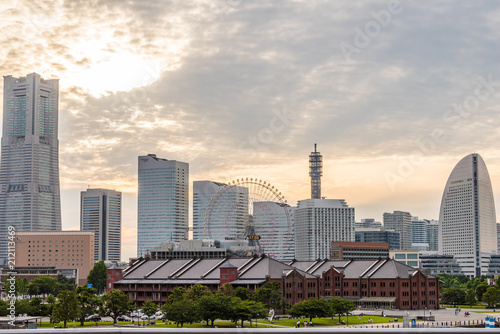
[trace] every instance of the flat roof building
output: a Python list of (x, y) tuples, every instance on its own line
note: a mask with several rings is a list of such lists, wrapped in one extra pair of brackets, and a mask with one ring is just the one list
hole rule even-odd
[(77, 273), (75, 283), (79, 285), (86, 284), (87, 277), (94, 264), (94, 232), (88, 231), (18, 231), (16, 235), (15, 250), (16, 248), (16, 266), (25, 267), (55, 267), (55, 269), (76, 269)]
[(358, 242), (344, 242), (339, 241), (331, 243), (331, 251), (330, 260), (366, 260), (383, 259), (389, 257), (389, 243), (380, 243)]

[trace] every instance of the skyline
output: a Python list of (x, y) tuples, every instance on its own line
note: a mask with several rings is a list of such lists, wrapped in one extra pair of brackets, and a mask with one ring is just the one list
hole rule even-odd
[[(250, 1), (163, 1), (115, 3), (106, 1), (81, 3), (48, 1), (42, 6), (21, 0), (0, 4), (0, 72), (17, 77), (36, 72), (46, 79), (60, 78), (59, 133), (62, 229), (79, 229), (80, 193), (90, 187), (114, 189), (123, 193), (123, 260), (135, 255), (137, 228), (137, 157), (151, 153), (170, 160), (190, 163), (190, 181), (207, 180), (226, 182), (243, 177), (258, 177), (278, 187), (291, 205), (310, 196), (308, 156), (316, 142), (323, 157), (322, 195), (330, 199), (345, 199), (356, 211), (356, 222), (365, 217), (382, 221), (382, 213), (403, 210), (421, 218), (438, 219), (441, 199), (448, 175), (461, 158), (475, 151), (481, 155), (488, 167), (495, 197), (500, 199), (500, 153), (496, 146), (500, 138), (498, 112), (500, 104), (500, 69), (494, 50), (500, 34), (495, 28), (500, 22), (500, 4), (492, 1), (473, 3), (464, 1), (427, 4), (402, 1), (400, 7), (389, 6), (390, 1), (336, 3), (275, 1), (263, 4)], [(346, 49), (354, 52), (346, 58)]]

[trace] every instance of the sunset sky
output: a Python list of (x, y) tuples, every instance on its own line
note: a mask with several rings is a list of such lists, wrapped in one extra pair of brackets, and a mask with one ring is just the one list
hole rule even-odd
[(122, 260), (136, 255), (137, 205), (137, 156), (152, 153), (164, 158), (190, 163), (190, 180), (230, 181), (242, 177), (256, 177), (277, 186), (291, 204), (309, 197), (308, 156), (316, 142), (324, 158), (323, 197), (345, 199), (356, 211), (356, 220), (371, 217), (381, 221), (383, 213), (401, 209), (421, 218), (438, 219), (441, 198), (447, 178), (461, 157), (476, 151), (484, 158), (489, 170), (497, 203), (500, 199), (500, 2), (496, 1), (273, 1), (242, 0), (158, 1), (128, 0), (48, 1), (0, 0), (0, 71), (2, 75), (24, 76), (35, 71), (47, 79), (60, 78), (59, 134), (63, 229), (79, 229), (79, 194), (89, 186), (115, 189), (123, 192)]

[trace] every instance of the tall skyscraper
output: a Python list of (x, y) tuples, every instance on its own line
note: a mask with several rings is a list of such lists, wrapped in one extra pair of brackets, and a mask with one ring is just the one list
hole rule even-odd
[(384, 228), (388, 230), (393, 230), (400, 233), (400, 249), (410, 250), (412, 246), (412, 225), (411, 221), (412, 217), (409, 212), (397, 211), (392, 212), (394, 213), (383, 213)]
[(259, 241), (263, 251), (267, 255), (279, 261), (292, 261), (295, 257), (295, 252), (294, 209), (286, 204), (269, 201), (253, 202), (253, 224), (256, 235), (260, 237)]
[(61, 230), (60, 188), (59, 183), (58, 142), (58, 109), (59, 83), (57, 79), (51, 80), (44, 80), (38, 74), (32, 73), (25, 77), (15, 78), (11, 76), (4, 77), (3, 127), (1, 146), (0, 183), (0, 233), (4, 236), (0, 238), (0, 260), (5, 260), (7, 255), (7, 227), (12, 226), (19, 231)]
[(319, 151), (318, 153), (316, 144), (314, 144), (314, 151), (309, 156), (309, 162), (311, 182), (311, 199), (321, 199), (321, 186), (322, 166), (323, 168), (322, 161), (322, 156)]
[(479, 277), (487, 274), (490, 255), (497, 252), (498, 247), (496, 233), (496, 215), (492, 187), (488, 171), (484, 161), (479, 154), (474, 153), (466, 156), (455, 166), (446, 183), (442, 199), (439, 219), (440, 229), (440, 252), (446, 255), (454, 255), (464, 274), (465, 275)]
[(330, 246), (332, 241), (355, 241), (355, 215), (354, 208), (348, 206), (344, 200), (332, 199), (309, 199), (299, 201), (294, 213), (295, 219), (295, 256), (297, 260), (304, 261), (311, 261), (319, 259), (328, 259), (330, 256)]
[(178, 242), (187, 238), (189, 209), (188, 204), (189, 164), (173, 160), (162, 159), (153, 154), (145, 156), (138, 156), (138, 241), (137, 254), (139, 258), (143, 256), (150, 250), (166, 241)]
[(121, 192), (105, 189), (89, 189), (81, 192), (81, 210), (80, 229), (83, 231), (93, 231), (95, 236), (94, 247), (94, 258), (95, 262), (102, 260), (117, 261), (121, 261), (121, 204), (122, 196)]
[(219, 240), (243, 238), (249, 221), (249, 192), (248, 188), (233, 185), (229, 187), (227, 184), (209, 181), (193, 181), (193, 239), (212, 239)]

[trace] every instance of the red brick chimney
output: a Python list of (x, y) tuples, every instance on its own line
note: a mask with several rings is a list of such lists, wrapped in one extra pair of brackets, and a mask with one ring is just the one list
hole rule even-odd
[(114, 287), (113, 288), (113, 283), (122, 279), (122, 271), (124, 270), (117, 266), (113, 266), (107, 269), (107, 271), (106, 292), (109, 293)]
[(220, 286), (221, 286), (226, 283), (229, 283), (238, 279), (238, 268), (230, 263), (228, 261), (227, 263), (219, 268), (220, 272)]

